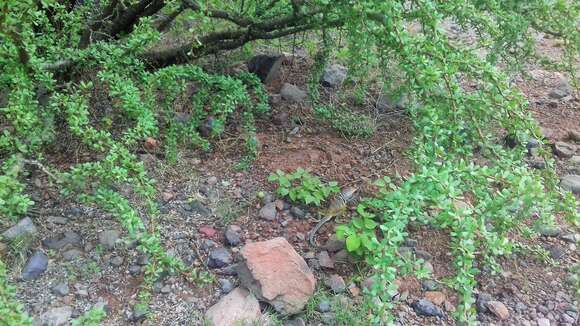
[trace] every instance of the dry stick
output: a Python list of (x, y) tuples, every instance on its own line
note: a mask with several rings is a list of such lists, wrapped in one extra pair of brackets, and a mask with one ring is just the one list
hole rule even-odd
[(58, 183), (62, 183), (62, 180), (54, 174), (48, 170), (48, 168), (38, 161), (36, 160), (23, 159), (22, 161), (26, 164), (33, 165), (37, 167), (43, 172), (53, 179)]

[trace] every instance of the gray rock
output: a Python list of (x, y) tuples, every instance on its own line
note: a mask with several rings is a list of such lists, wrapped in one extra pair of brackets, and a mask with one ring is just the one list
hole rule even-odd
[(336, 262), (345, 263), (352, 263), (356, 262), (356, 258), (352, 255), (345, 249), (343, 249), (339, 251), (333, 256), (333, 260)]
[(233, 264), (219, 270), (219, 274), (227, 276), (237, 276), (238, 272), (237, 273), (238, 264)]
[(265, 84), (269, 84), (274, 80), (278, 78), (281, 64), (284, 60), (284, 55), (256, 55), (248, 62), (247, 67), (249, 72), (256, 74), (261, 81)]
[(135, 276), (141, 273), (141, 266), (137, 265), (132, 265), (129, 267), (129, 271), (131, 275)]
[(408, 99), (406, 95), (402, 95), (397, 97), (395, 94), (391, 95), (383, 93), (379, 97), (376, 104), (376, 108), (381, 112), (383, 112), (396, 109), (396, 110), (400, 110), (405, 109), (408, 105)]
[(221, 284), (220, 285), (222, 293), (227, 294), (233, 290), (234, 288), (234, 286), (230, 280), (222, 278), (217, 281)]
[(106, 230), (102, 232), (101, 232), (98, 237), (99, 238), (99, 242), (104, 248), (109, 249), (113, 249), (118, 241), (120, 236), (120, 232), (117, 230)]
[(110, 262), (111, 264), (112, 265), (118, 267), (122, 265), (124, 261), (123, 257), (119, 256), (116, 256), (112, 258)]
[(62, 253), (62, 256), (65, 261), (71, 261), (81, 256), (82, 255), (82, 251), (78, 250), (80, 249), (73, 248)]
[(317, 308), (318, 311), (322, 313), (328, 312), (332, 309), (331, 308), (330, 302), (326, 301), (321, 301), (323, 302), (320, 302)]
[(553, 149), (554, 149), (554, 153), (560, 157), (565, 158), (570, 158), (574, 155), (577, 147), (571, 144), (559, 141), (555, 143)]
[(283, 99), (292, 102), (300, 102), (304, 101), (307, 97), (307, 93), (296, 86), (291, 84), (285, 83), (282, 87), (280, 91), (280, 93)]
[(274, 221), (276, 218), (277, 213), (276, 208), (276, 203), (272, 202), (265, 205), (260, 209), (259, 214), (260, 218), (270, 221)]
[(229, 229), (225, 232), (225, 235), (226, 243), (231, 246), (238, 246), (241, 242), (241, 238), (239, 234), (233, 230)]
[(564, 189), (568, 190), (575, 194), (580, 194), (580, 175), (567, 175), (563, 177), (562, 177), (560, 186)]
[(147, 316), (148, 312), (147, 306), (142, 304), (136, 304), (133, 308), (133, 312), (131, 318), (134, 321), (138, 321), (145, 318)]
[(20, 220), (19, 222), (2, 233), (2, 237), (10, 241), (22, 236), (32, 236), (36, 234), (37, 230), (31, 218), (27, 217)]
[(336, 274), (332, 274), (334, 275), (331, 275), (325, 279), (325, 285), (330, 288), (335, 294), (342, 293), (346, 290), (346, 284), (343, 278)]
[(284, 326), (306, 326), (305, 320), (299, 317), (297, 318), (285, 321), (284, 324)]
[(69, 306), (64, 306), (62, 307), (52, 308), (41, 315), (39, 319), (40, 325), (45, 326), (57, 326), (68, 325), (69, 320), (71, 317), (73, 312), (73, 308)]
[(347, 76), (347, 68), (341, 65), (337, 64), (332, 64), (326, 68), (321, 78), (321, 82), (322, 86), (336, 88), (340, 87), (345, 80)]
[(433, 316), (442, 317), (444, 316), (443, 311), (434, 304), (428, 300), (424, 299), (414, 301), (411, 305), (411, 306), (415, 312), (419, 315), (426, 316)]
[(404, 242), (404, 246), (412, 248), (416, 248), (418, 244), (418, 241), (414, 239), (406, 239)]
[(489, 294), (485, 293), (479, 293), (477, 297), (476, 304), (476, 308), (478, 312), (483, 313), (488, 311), (487, 304), (488, 302), (493, 301), (493, 297)]
[(61, 225), (63, 225), (67, 223), (68, 221), (65, 217), (61, 216), (50, 216), (47, 218), (47, 222), (54, 224)]
[(51, 288), (52, 293), (58, 296), (62, 296), (61, 297), (68, 295), (70, 291), (67, 283), (63, 282), (55, 285)]
[(537, 139), (534, 138), (530, 139), (526, 145), (526, 148), (529, 150), (536, 148), (539, 148), (541, 146), (541, 142)]
[(536, 227), (536, 231), (541, 235), (547, 237), (554, 237), (558, 236), (561, 232), (561, 230), (557, 227), (549, 225), (539, 225)]
[(569, 88), (564, 86), (559, 86), (561, 87), (556, 88), (549, 92), (548, 96), (554, 99), (561, 99), (569, 95), (570, 95), (570, 90)]
[(215, 241), (209, 239), (205, 239), (202, 241), (201, 248), (201, 249), (207, 252), (208, 251), (219, 246), (218, 245)]
[(564, 234), (566, 235), (562, 235), (561, 238), (563, 240), (566, 242), (571, 243), (575, 243), (580, 242), (580, 234)]
[(21, 274), (21, 279), (25, 281), (32, 280), (37, 278), (47, 270), (48, 264), (48, 256), (43, 252), (37, 249), (29, 259), (23, 270)]
[(208, 208), (202, 203), (200, 201), (194, 200), (189, 205), (189, 211), (191, 211), (202, 216), (206, 217), (211, 215), (211, 210)]
[(323, 248), (332, 253), (337, 252), (344, 249), (345, 247), (345, 240), (341, 240), (339, 239), (334, 235), (332, 235), (323, 246)]
[(209, 255), (208, 262), (208, 266), (211, 268), (221, 268), (230, 265), (233, 261), (232, 255), (230, 253), (226, 248), (216, 248), (211, 251)]
[(433, 257), (431, 254), (426, 251), (422, 250), (415, 250), (415, 253), (416, 257), (427, 261), (432, 259)]
[(423, 265), (424, 269), (428, 271), (431, 274), (433, 274), (434, 270), (433, 265), (429, 262), (426, 261)]
[(218, 180), (216, 176), (210, 176), (207, 180), (207, 184), (211, 186), (215, 185), (216, 183), (217, 185)]
[(161, 294), (162, 293), (163, 294), (167, 294), (171, 293), (171, 287), (168, 285), (166, 285), (164, 286), (160, 289)]
[(321, 251), (317, 256), (319, 264), (321, 267), (329, 269), (333, 269), (334, 267), (334, 262), (330, 257), (327, 251)]
[(303, 210), (296, 206), (293, 206), (290, 210), (290, 214), (291, 212), (292, 216), (298, 219), (302, 219), (305, 218), (306, 214)]
[(428, 279), (421, 281), (422, 288), (423, 290), (428, 291), (436, 291), (439, 287), (437, 282), (433, 280)]
[(550, 246), (548, 249), (549, 252), (551, 257), (556, 260), (560, 260), (560, 259), (564, 258), (565, 254), (566, 254), (564, 250), (564, 249), (557, 245), (552, 245), (554, 246)]
[(150, 259), (149, 259), (148, 255), (144, 254), (142, 254), (138, 256), (136, 263), (139, 265), (144, 266), (149, 264), (150, 263)]
[(55, 237), (42, 240), (43, 246), (49, 249), (55, 250), (59, 250), (63, 248), (68, 245), (76, 246), (81, 244), (81, 239), (80, 235), (74, 232), (67, 232), (59, 234)]

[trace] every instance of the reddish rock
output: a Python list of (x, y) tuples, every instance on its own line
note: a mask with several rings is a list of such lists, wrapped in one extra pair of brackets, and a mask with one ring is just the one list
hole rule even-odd
[(428, 291), (426, 292), (425, 293), (424, 298), (439, 306), (440, 306), (444, 303), (446, 298), (445, 294), (439, 291)]
[(501, 320), (505, 320), (505, 319), (509, 318), (510, 313), (506, 306), (501, 302), (497, 301), (489, 301), (486, 305), (490, 312), (492, 313)]
[(161, 143), (157, 140), (151, 137), (147, 137), (144, 143), (144, 145), (145, 149), (149, 151), (153, 151), (159, 148), (160, 144)]
[(348, 288), (349, 293), (354, 297), (356, 297), (360, 295), (361, 290), (354, 284), (350, 284)]
[(213, 326), (228, 326), (249, 323), (247, 324), (252, 324), (258, 320), (261, 316), (261, 313), (259, 303), (253, 294), (243, 288), (238, 287), (222, 298), (216, 304), (209, 308), (205, 315), (205, 319)]
[(242, 261), (238, 266), (238, 275), (242, 284), (252, 291), (260, 299), (267, 302), (282, 314), (292, 315), (301, 311), (314, 292), (316, 283), (315, 277), (304, 260), (284, 238), (279, 237), (267, 241), (250, 243), (245, 246), (240, 250)]
[(213, 238), (217, 233), (217, 230), (213, 229), (215, 228), (207, 227), (201, 227), (199, 230), (200, 233), (205, 236), (209, 238)]
[(167, 191), (166, 191), (162, 193), (162, 197), (165, 202), (167, 202), (171, 200), (175, 197), (175, 193)]

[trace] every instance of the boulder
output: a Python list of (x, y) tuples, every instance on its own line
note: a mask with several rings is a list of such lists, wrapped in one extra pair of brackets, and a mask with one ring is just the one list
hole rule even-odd
[(292, 315), (301, 311), (315, 290), (316, 280), (311, 270), (303, 259), (284, 238), (279, 237), (267, 241), (251, 243), (244, 246), (240, 251), (242, 260), (237, 269), (241, 284), (256, 294), (259, 299), (267, 302), (282, 314)]
[(570, 191), (575, 194), (580, 194), (580, 175), (567, 175), (563, 177), (562, 177), (560, 186), (565, 189)]
[(220, 299), (216, 304), (209, 308), (205, 315), (205, 319), (213, 326), (228, 326), (246, 323), (251, 324), (257, 321), (261, 317), (261, 313), (259, 303), (253, 294), (243, 288), (238, 287), (225, 296)]
[(332, 64), (326, 68), (321, 78), (321, 82), (322, 86), (326, 87), (337, 88), (341, 86), (347, 76), (347, 68), (341, 65), (337, 64)]
[(280, 94), (283, 99), (292, 102), (301, 102), (305, 100), (307, 96), (307, 93), (296, 86), (292, 84), (286, 83), (281, 87)]
[(48, 266), (48, 256), (43, 252), (37, 249), (29, 259), (22, 272), (21, 277), (22, 280), (26, 281), (35, 279), (45, 272)]
[(554, 153), (558, 156), (564, 158), (571, 158), (574, 154), (576, 150), (576, 146), (575, 145), (563, 142), (556, 142), (554, 145)]
[(274, 80), (278, 78), (281, 64), (285, 60), (283, 55), (263, 55), (256, 55), (247, 63), (248, 71), (257, 75), (260, 80), (265, 84), (269, 84)]
[(24, 236), (31, 236), (37, 233), (37, 230), (31, 218), (27, 217), (21, 220), (16, 224), (4, 232), (2, 233), (2, 237), (8, 240), (13, 240), (19, 237)]

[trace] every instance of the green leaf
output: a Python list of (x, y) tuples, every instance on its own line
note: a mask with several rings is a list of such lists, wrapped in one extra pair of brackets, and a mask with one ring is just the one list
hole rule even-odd
[(360, 246), (361, 245), (361, 241), (357, 234), (352, 234), (348, 236), (346, 240), (346, 247), (348, 251), (353, 252), (357, 250)]

